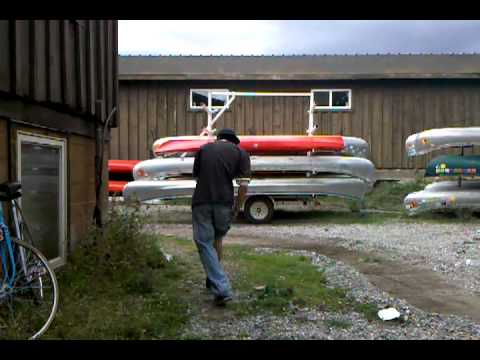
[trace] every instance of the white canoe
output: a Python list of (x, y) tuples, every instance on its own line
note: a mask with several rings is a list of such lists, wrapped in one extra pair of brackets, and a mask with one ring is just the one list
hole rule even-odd
[(450, 147), (470, 146), (475, 145), (480, 145), (480, 127), (465, 127), (463, 128), (449, 128), (433, 129), (410, 135), (407, 139), (405, 145), (408, 156), (416, 156), (426, 154), (432, 151)]
[[(327, 173), (347, 175), (359, 178), (371, 183), (375, 182), (375, 168), (372, 162), (365, 158), (353, 157), (331, 156), (251, 156), (251, 166), (252, 174), (267, 173), (289, 174), (296, 173), (309, 173), (313, 175), (320, 173)], [(137, 164), (133, 170), (133, 175), (135, 180), (159, 180), (174, 176), (186, 175), (191, 176), (193, 167), (194, 157), (185, 157), (183, 158), (159, 158), (143, 161)]]
[(411, 215), (427, 211), (451, 209), (467, 209), (476, 210), (480, 209), (480, 181), (463, 181), (460, 188), (457, 181), (442, 181), (425, 186), (424, 190), (409, 194), (404, 200), (405, 210)]
[[(310, 178), (254, 179), (249, 183), (247, 195), (261, 194), (275, 196), (298, 196), (322, 195), (337, 196), (349, 198), (362, 199), (367, 192), (371, 190), (371, 185), (359, 179), (343, 177), (332, 177), (330, 178)], [(128, 183), (125, 187), (123, 193), (125, 199), (144, 201), (159, 199), (172, 199), (186, 197), (192, 197), (196, 184), (196, 180), (138, 180)], [(234, 181), (234, 188), (237, 192), (238, 186)]]

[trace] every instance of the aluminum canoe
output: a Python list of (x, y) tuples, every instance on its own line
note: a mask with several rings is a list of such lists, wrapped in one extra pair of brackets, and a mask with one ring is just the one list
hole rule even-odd
[[(310, 173), (313, 175), (320, 173), (330, 173), (346, 175), (360, 178), (368, 182), (373, 183), (375, 174), (375, 168), (372, 162), (367, 159), (358, 157), (330, 156), (251, 156), (251, 169), (253, 175), (263, 173), (278, 173), (279, 175), (297, 173)], [(143, 161), (137, 164), (133, 170), (133, 175), (135, 180), (158, 180), (173, 176), (192, 175), (194, 157), (179, 158), (160, 158)]]
[(462, 128), (450, 128), (432, 129), (411, 135), (407, 138), (405, 146), (408, 156), (416, 156), (426, 154), (432, 151), (450, 147), (455, 147), (480, 145), (480, 127), (466, 127)]
[[(313, 194), (320, 195), (324, 195), (337, 196), (349, 198), (362, 199), (367, 192), (371, 190), (371, 185), (359, 179), (344, 177), (312, 178), (266, 179), (254, 179), (249, 183), (247, 195), (261, 194), (275, 196), (299, 196), (304, 195), (308, 196)], [(192, 197), (196, 184), (195, 180), (139, 180), (128, 183), (125, 187), (123, 193), (124, 198), (133, 200), (144, 201), (160, 199), (171, 199), (185, 197)], [(234, 188), (237, 192), (237, 186), (234, 181)]]
[(404, 201), (404, 205), (406, 210), (409, 215), (413, 215), (427, 211), (453, 209), (467, 209), (476, 210), (480, 209), (480, 181), (463, 181), (460, 187), (457, 181), (442, 181), (426, 186), (424, 190), (408, 194)]

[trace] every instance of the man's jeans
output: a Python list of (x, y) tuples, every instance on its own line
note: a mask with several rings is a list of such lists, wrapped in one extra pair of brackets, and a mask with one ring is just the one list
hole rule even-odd
[(200, 258), (205, 271), (213, 286), (211, 289), (215, 296), (232, 296), (232, 291), (229, 281), (221, 265), (216, 251), (214, 247), (214, 241), (219, 240), (224, 237), (230, 228), (232, 217), (232, 211), (231, 207), (219, 204), (201, 204), (192, 207), (193, 233), (194, 240), (199, 252)]

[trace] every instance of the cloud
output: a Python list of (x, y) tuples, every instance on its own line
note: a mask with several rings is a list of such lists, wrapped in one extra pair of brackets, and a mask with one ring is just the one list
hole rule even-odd
[(199, 20), (177, 21), (170, 20), (150, 21), (119, 21), (119, 51), (123, 54), (181, 54), (185, 55), (214, 54), (261, 54), (269, 50), (269, 42), (278, 36), (278, 24), (272, 22), (235, 20), (231, 21), (216, 20), (210, 21)]
[(441, 53), (480, 52), (480, 21), (441, 20), (358, 20), (354, 21), (334, 20), (279, 20), (275, 21), (249, 20), (163, 20), (149, 21), (119, 21), (119, 53), (124, 54), (161, 55), (254, 55), (329, 54), (402, 53)]

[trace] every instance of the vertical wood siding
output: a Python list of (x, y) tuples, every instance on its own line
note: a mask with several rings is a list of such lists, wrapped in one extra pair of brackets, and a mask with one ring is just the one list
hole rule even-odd
[[(199, 111), (192, 111), (189, 107), (189, 96), (191, 88), (226, 88), (237, 91), (290, 91), (307, 92), (315, 88), (352, 88), (352, 110), (337, 112), (315, 112), (315, 120), (318, 125), (317, 134), (336, 134), (364, 138), (370, 145), (371, 159), (379, 169), (394, 169), (423, 168), (436, 153), (414, 158), (407, 158), (404, 148), (406, 138), (413, 133), (432, 128), (455, 126), (480, 126), (480, 84), (476, 81), (397, 81), (384, 81), (328, 82), (301, 81), (297, 82), (273, 81), (252, 82), (244, 81), (233, 82), (223, 81), (212, 82), (162, 81), (121, 81), (119, 85), (120, 97), (120, 121), (118, 131), (112, 132), (111, 152), (112, 158), (129, 159), (147, 159), (151, 157), (151, 146), (156, 139), (167, 136), (197, 135), (206, 124), (206, 113)], [(232, 127), (241, 135), (266, 134), (304, 134), (308, 124), (308, 98), (274, 98), (270, 97), (248, 98), (236, 98), (230, 109), (222, 117), (217, 127)]]
[[(60, 105), (79, 115), (87, 115), (99, 118), (107, 115), (116, 104), (118, 88), (117, 79), (117, 20), (83, 20), (79, 21), (69, 20), (0, 20), (0, 43), (2, 47), (0, 54), (0, 92), (17, 95), (44, 104)], [(105, 114), (96, 114), (95, 100), (105, 100)], [(113, 120), (115, 126), (117, 116)]]

